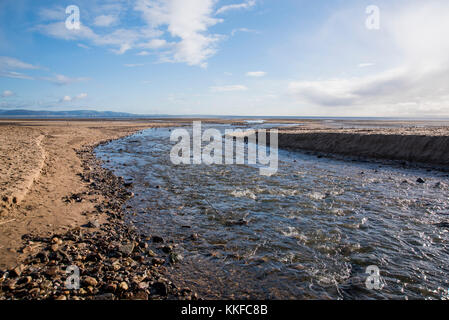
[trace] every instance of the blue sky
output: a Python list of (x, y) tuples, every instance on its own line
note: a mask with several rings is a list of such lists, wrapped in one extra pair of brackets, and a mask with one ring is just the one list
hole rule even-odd
[[(449, 111), (449, 4), (445, 1), (390, 0), (386, 1), (340, 0), (307, 1), (303, 0), (187, 0), (59, 1), (1, 0), (0, 5), (0, 109), (24, 108), (42, 110), (94, 109), (149, 114), (275, 115), (284, 116), (449, 116)], [(66, 7), (76, 5), (80, 11), (80, 28), (71, 30), (66, 27)], [(367, 12), (367, 6), (379, 8), (379, 28), (367, 28), (366, 21), (372, 17), (372, 11)]]

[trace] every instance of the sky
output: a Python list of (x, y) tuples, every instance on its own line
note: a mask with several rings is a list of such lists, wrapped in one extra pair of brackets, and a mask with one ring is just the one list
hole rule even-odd
[(445, 0), (321, 0), (84, 0), (55, 1), (42, 0), (0, 0), (0, 109), (63, 110), (92, 110), (126, 112), (141, 114), (201, 115), (388, 117), (449, 117), (449, 2)]

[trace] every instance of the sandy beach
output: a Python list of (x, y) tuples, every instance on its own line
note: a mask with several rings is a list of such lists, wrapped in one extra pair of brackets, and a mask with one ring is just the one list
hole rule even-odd
[(63, 199), (73, 194), (88, 192), (87, 184), (80, 179), (79, 175), (82, 171), (81, 161), (75, 151), (83, 146), (94, 145), (100, 142), (125, 136), (150, 126), (142, 123), (110, 122), (24, 121), (15, 122), (3, 121), (0, 124), (1, 153), (2, 161), (0, 180), (2, 200), (1, 207), (0, 268), (11, 267), (19, 262), (22, 258), (17, 252), (22, 244), (21, 239), (22, 234), (37, 232), (41, 235), (48, 235), (60, 232), (86, 223), (86, 217), (82, 214), (93, 210), (96, 202), (103, 200), (92, 197), (89, 201), (85, 201), (68, 205)]

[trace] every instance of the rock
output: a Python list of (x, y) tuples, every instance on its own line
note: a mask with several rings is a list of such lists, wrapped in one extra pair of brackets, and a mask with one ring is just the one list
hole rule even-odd
[(20, 277), (25, 268), (24, 265), (21, 264), (15, 267), (15, 268), (11, 270), (10, 275), (12, 275), (14, 277)]
[(424, 184), (425, 182), (426, 181), (421, 178), (418, 178), (416, 181), (417, 183)]
[(147, 254), (149, 257), (155, 257), (156, 255), (156, 253), (150, 249), (148, 249)]
[(29, 294), (33, 296), (35, 296), (39, 294), (40, 293), (40, 289), (38, 288), (33, 288), (29, 290)]
[(102, 294), (94, 296), (94, 300), (113, 300), (115, 299), (115, 295), (112, 293), (106, 293)]
[(53, 266), (49, 268), (48, 268), (45, 273), (47, 275), (51, 277), (53, 277), (59, 274), (60, 272), (60, 270), (58, 266)]
[(151, 288), (151, 293), (156, 295), (165, 296), (166, 296), (168, 292), (166, 284), (162, 282), (157, 282), (153, 284)]
[(449, 223), (447, 222), (442, 222), (437, 224), (435, 225), (441, 228), (449, 228)]
[(145, 291), (141, 290), (137, 292), (133, 297), (134, 300), (148, 300), (148, 295)]
[(105, 290), (109, 292), (115, 292), (117, 288), (117, 285), (114, 283), (110, 283), (106, 286)]
[(141, 290), (145, 290), (149, 288), (149, 283), (147, 282), (142, 282), (138, 283), (137, 287)]
[(47, 252), (45, 251), (41, 251), (43, 252), (39, 252), (36, 256), (36, 258), (40, 260), (42, 264), (43, 263), (47, 263), (49, 261), (49, 257)]
[(52, 245), (53, 244), (61, 245), (63, 242), (60, 238), (56, 237), (53, 237), (51, 241)]
[(122, 291), (127, 291), (129, 288), (127, 283), (125, 282), (121, 282), (119, 285), (119, 289)]
[(447, 188), (447, 184), (446, 186), (445, 184), (441, 182), (437, 182), (434, 186), (434, 188), (443, 189)]
[(90, 278), (89, 276), (84, 278), (84, 284), (87, 284), (85, 285), (93, 287), (97, 286), (98, 282), (95, 278), (91, 277)]
[(95, 221), (89, 221), (85, 226), (85, 227), (90, 228), (98, 228), (96, 229), (100, 228), (100, 224), (98, 220), (93, 220)]
[(169, 255), (169, 259), (172, 264), (179, 262), (183, 260), (183, 257), (180, 255), (174, 252), (171, 252)]
[(173, 251), (173, 246), (169, 245), (167, 245), (163, 247), (162, 250), (163, 252), (168, 254), (169, 253)]
[(158, 236), (153, 236), (152, 239), (153, 242), (156, 243), (163, 243), (164, 241), (164, 239), (162, 237)]
[(127, 256), (131, 255), (134, 250), (135, 246), (134, 243), (130, 243), (122, 245), (119, 246), (119, 250), (123, 255)]
[(193, 233), (190, 237), (191, 240), (195, 241), (199, 239), (199, 235), (197, 233)]
[(55, 300), (67, 300), (67, 297), (64, 295), (60, 295), (62, 296), (58, 296)]
[(152, 260), (152, 264), (155, 265), (161, 265), (165, 263), (165, 260), (160, 258), (153, 258)]
[(28, 284), (32, 281), (32, 277), (30, 276), (25, 276), (27, 277), (23, 277), (17, 282), (19, 285)]

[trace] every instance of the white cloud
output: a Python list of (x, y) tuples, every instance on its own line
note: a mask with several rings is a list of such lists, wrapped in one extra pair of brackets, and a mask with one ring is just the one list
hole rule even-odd
[(266, 74), (266, 72), (262, 71), (255, 71), (253, 72), (248, 72), (247, 71), (246, 76), (251, 77), (264, 77)]
[(296, 97), (297, 102), (307, 105), (313, 105), (325, 107), (352, 107), (355, 112), (361, 107), (369, 108), (375, 113), (384, 110), (395, 114), (437, 112), (449, 114), (449, 36), (449, 19), (449, 3), (440, 1), (430, 1), (425, 3), (411, 4), (392, 15), (383, 19), (382, 29), (388, 39), (393, 39), (393, 44), (400, 52), (402, 63), (396, 67), (380, 72), (360, 77), (334, 79), (310, 81), (295, 81), (290, 83), (288, 87), (289, 92)]
[[(135, 2), (128, 2), (124, 1), (118, 6), (94, 6), (85, 12), (86, 18), (81, 19), (82, 24), (80, 30), (68, 30), (65, 26), (65, 19), (55, 19), (61, 14), (61, 7), (41, 11), (41, 15), (47, 21), (36, 26), (32, 29), (48, 36), (69, 41), (83, 41), (90, 45), (109, 47), (111, 51), (117, 54), (122, 54), (134, 49), (142, 49), (140, 55), (146, 55), (147, 50), (157, 50), (162, 62), (174, 62), (185, 63), (192, 66), (206, 67), (208, 59), (216, 53), (218, 42), (226, 37), (209, 31), (211, 27), (223, 21), (215, 16), (215, 7), (218, 0), (135, 0)], [(104, 29), (98, 30), (98, 27), (110, 27), (117, 24), (119, 13), (125, 11), (122, 7), (125, 3), (141, 15), (143, 22), (132, 27), (117, 29), (105, 33)], [(218, 10), (222, 13), (232, 10), (249, 8), (255, 5), (255, 1), (251, 0), (243, 3), (223, 7)], [(253, 32), (248, 29), (242, 28), (232, 32)], [(165, 35), (173, 39), (169, 42), (161, 37)], [(96, 18), (90, 19), (90, 15)]]
[(68, 30), (66, 27), (64, 22), (54, 22), (56, 23), (42, 24), (35, 27), (36, 30), (48, 36), (49, 36), (65, 40), (87, 40), (98, 46), (110, 46), (114, 48), (113, 51), (118, 54), (122, 54), (134, 47), (144, 35), (148, 35), (148, 31), (142, 30), (118, 29), (110, 33), (102, 35), (96, 33), (90, 28), (82, 24), (81, 25), (79, 30)]
[(373, 63), (361, 63), (357, 66), (360, 68), (364, 68), (369, 67), (376, 65)]
[(27, 63), (15, 58), (3, 56), (0, 56), (0, 77), (19, 79), (33, 80), (35, 78), (21, 72), (14, 71), (17, 69), (21, 69), (30, 70), (40, 69), (40, 67)]
[(124, 64), (125, 67), (131, 68), (144, 66), (144, 64)]
[(142, 51), (136, 54), (139, 56), (146, 56), (150, 54), (148, 51)]
[(108, 27), (113, 25), (117, 23), (118, 21), (118, 17), (114, 15), (101, 15), (96, 17), (93, 24), (96, 26), (101, 27)]
[(64, 85), (68, 85), (77, 82), (90, 80), (88, 78), (80, 77), (73, 78), (65, 76), (66, 75), (56, 74), (56, 75), (49, 77), (41, 77), (38, 79), (44, 80), (50, 82), (54, 84), (63, 86)]
[(65, 8), (64, 8), (60, 6), (56, 6), (58, 7), (49, 8), (47, 7), (43, 8), (39, 11), (39, 15), (41, 19), (48, 21), (55, 21), (60, 20), (58, 21), (64, 20), (67, 16), (65, 13)]
[(0, 77), (11, 78), (15, 79), (34, 80), (34, 77), (18, 72), (12, 71), (8, 71), (0, 70)]
[(26, 63), (15, 58), (3, 56), (0, 56), (0, 70), (11, 69), (39, 69), (40, 67), (32, 65), (33, 64)]
[(245, 2), (237, 4), (226, 5), (222, 7), (217, 10), (216, 14), (222, 14), (229, 11), (233, 10), (248, 9), (255, 6), (256, 5), (256, 1), (254, 0), (249, 0)]
[(84, 49), (90, 49), (90, 47), (84, 44), (80, 43), (78, 43), (77, 46)]
[(59, 102), (73, 102), (75, 101), (84, 99), (88, 97), (88, 94), (86, 93), (81, 93), (74, 97), (70, 97), (72, 96), (67, 95), (62, 98), (61, 98)]
[(242, 85), (228, 85), (226, 86), (216, 86), (210, 87), (210, 90), (213, 92), (226, 92), (243, 91), (247, 91), (248, 89), (246, 86)]
[(191, 0), (187, 1), (183, 0), (156, 0), (152, 1), (146, 0), (138, 0), (135, 7), (136, 10), (141, 12), (148, 25), (154, 28), (166, 27), (171, 36), (181, 40), (174, 45), (170, 56), (166, 56), (164, 60), (175, 62), (183, 62), (189, 65), (198, 65), (204, 67), (207, 65), (205, 61), (217, 52), (215, 46), (220, 37), (219, 36), (207, 33), (208, 28), (222, 21), (212, 17), (213, 11), (214, 0)]
[(88, 97), (88, 94), (86, 93), (81, 93), (75, 97), (78, 99), (84, 99)]
[(233, 36), (238, 33), (241, 32), (248, 33), (252, 33), (259, 34), (260, 32), (256, 30), (245, 28), (237, 28), (232, 30), (231, 35)]
[(9, 90), (5, 90), (4, 92), (3, 90), (2, 97), (6, 98), (7, 97), (11, 97), (15, 95), (15, 93)]
[(139, 47), (148, 49), (152, 49), (154, 50), (163, 48), (168, 46), (169, 45), (166, 40), (162, 39), (151, 39), (149, 42), (139, 45)]

